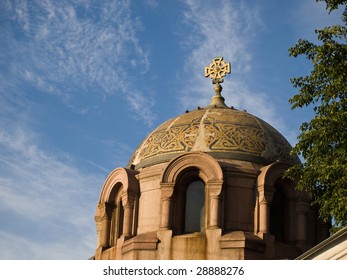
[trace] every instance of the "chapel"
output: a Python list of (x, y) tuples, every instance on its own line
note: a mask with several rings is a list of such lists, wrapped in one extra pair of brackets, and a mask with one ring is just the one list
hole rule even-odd
[(205, 68), (205, 76), (212, 79), (215, 93), (209, 105), (192, 110), (164, 122), (147, 136), (134, 152), (126, 167), (117, 167), (110, 173), (101, 189), (95, 215), (97, 242), (94, 259), (144, 260), (162, 260), (207, 259), (211, 260), (282, 259), (294, 259), (329, 236), (329, 224), (324, 223), (317, 218), (317, 210), (310, 205), (310, 196), (295, 189), (296, 182), (282, 176), (289, 167), (300, 162), (298, 158), (290, 155), (291, 145), (276, 129), (261, 119), (249, 113), (227, 106), (221, 94), (223, 77), (230, 72), (230, 65), (220, 57), (212, 60), (211, 64)]

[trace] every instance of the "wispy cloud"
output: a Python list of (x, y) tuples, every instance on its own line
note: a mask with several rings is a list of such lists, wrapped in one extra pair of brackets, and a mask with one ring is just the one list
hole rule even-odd
[(92, 255), (96, 241), (95, 228), (93, 220), (94, 210), (100, 187), (103, 181), (103, 174), (93, 173), (91, 174), (76, 167), (74, 161), (67, 155), (58, 155), (38, 147), (40, 140), (36, 134), (30, 131), (25, 127), (16, 122), (3, 127), (0, 131), (0, 212), (2, 219), (0, 230), (1, 239), (0, 246), (2, 252), (0, 258), (5, 259), (17, 258), (20, 256), (25, 259), (57, 259), (61, 258), (74, 259), (85, 259)]
[[(84, 158), (73, 154), (72, 150), (63, 151), (45, 142), (45, 133), (37, 120), (34, 110), (40, 110), (42, 93), (53, 95), (53, 104), (48, 104), (52, 110), (57, 99), (77, 113), (86, 114), (98, 107), (100, 102), (112, 96), (119, 98), (128, 108), (131, 115), (150, 126), (156, 117), (152, 109), (154, 105), (153, 92), (145, 93), (139, 84), (150, 68), (149, 55), (139, 42), (138, 33), (141, 29), (141, 23), (131, 15), (130, 1), (88, 1), (82, 0), (64, 1), (13, 1), (0, 2), (1, 39), (0, 44), (0, 186), (0, 243), (1, 259), (86, 259), (94, 253), (96, 242), (95, 224), (93, 220), (96, 203), (102, 185), (108, 170), (88, 157)], [(130, 147), (114, 141), (101, 152), (119, 153), (124, 158)], [(103, 141), (95, 135), (95, 141)], [(105, 139), (114, 139), (106, 134)]]
[(104, 99), (110, 95), (127, 96), (125, 90), (131, 89), (135, 100), (140, 99), (143, 105), (140, 110), (132, 99), (124, 98), (131, 110), (133, 115), (150, 125), (157, 116), (152, 110), (153, 102), (152, 96), (148, 96), (136, 85), (137, 79), (135, 75), (143, 75), (147, 73), (150, 65), (148, 52), (141, 46), (138, 37), (141, 27), (140, 21), (131, 14), (130, 1), (86, 1), (82, 0), (66, 1), (56, 1), (45, 0), (41, 1), (8, 1), (4, 3), (2, 8), (3, 18), (7, 19), (6, 31), (1, 32), (2, 37), (11, 48), (11, 53), (2, 56), (9, 68), (9, 80), (16, 76), (16, 84), (20, 80), (43, 92), (57, 95), (63, 101), (77, 112), (94, 102), (93, 95)]
[[(41, 242), (34, 241), (29, 238), (17, 233), (5, 231), (0, 228), (0, 241), (1, 255), (0, 259), (17, 260), (29, 260), (33, 259), (42, 260), (84, 259), (87, 259), (94, 254), (91, 250), (86, 250), (91, 242), (89, 232), (85, 233), (80, 239), (69, 239), (69, 237), (63, 237), (55, 243), (51, 244), (44, 242), (42, 237)], [(51, 234), (51, 232), (47, 232), (47, 234)]]
[(276, 110), (269, 106), (269, 96), (265, 93), (248, 86), (246, 76), (252, 68), (252, 54), (250, 50), (250, 45), (256, 38), (256, 32), (262, 25), (257, 7), (248, 4), (248, 1), (246, 6), (243, 1), (213, 1), (215, 2), (186, 0), (185, 2), (187, 8), (184, 14), (184, 18), (186, 23), (192, 30), (184, 41), (184, 48), (188, 51), (187, 60), (185, 66), (185, 75), (189, 77), (187, 84), (182, 91), (181, 100), (183, 104), (190, 107), (203, 106), (210, 103), (210, 98), (214, 95), (213, 88), (210, 80), (202, 78), (204, 66), (208, 65), (214, 57), (223, 56), (225, 60), (231, 62), (231, 77), (227, 77), (223, 85), (224, 89), (222, 93), (226, 99), (226, 103), (240, 109), (245, 109), (276, 126), (281, 126), (282, 124), (278, 117)]
[(156, 0), (145, 0), (144, 3), (148, 6), (152, 8), (157, 8), (159, 4), (160, 3)]

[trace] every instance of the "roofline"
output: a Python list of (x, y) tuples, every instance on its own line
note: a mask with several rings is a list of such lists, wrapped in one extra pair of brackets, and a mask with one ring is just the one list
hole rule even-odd
[(311, 259), (308, 257), (313, 257), (323, 249), (330, 244), (335, 242), (342, 238), (342, 237), (346, 236), (347, 239), (347, 227), (345, 227), (343, 228), (331, 236), (315, 246), (307, 251), (296, 258), (296, 260), (298, 260)]

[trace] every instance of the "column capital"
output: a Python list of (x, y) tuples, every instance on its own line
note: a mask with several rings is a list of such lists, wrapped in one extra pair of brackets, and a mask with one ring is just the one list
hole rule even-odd
[(174, 190), (174, 183), (160, 183), (161, 189), (161, 196), (162, 200), (166, 200), (171, 198), (173, 194)]
[(275, 191), (275, 188), (269, 185), (263, 185), (265, 184), (258, 186), (259, 202), (261, 204), (266, 203), (270, 204), (272, 201), (273, 196)]

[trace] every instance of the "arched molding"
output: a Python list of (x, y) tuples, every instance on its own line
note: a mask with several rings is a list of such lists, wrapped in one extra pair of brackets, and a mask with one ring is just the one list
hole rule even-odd
[(123, 188), (122, 193), (132, 193), (137, 194), (139, 191), (139, 184), (137, 179), (135, 175), (139, 173), (138, 171), (120, 167), (115, 169), (110, 173), (106, 179), (101, 191), (99, 199), (99, 203), (110, 202), (114, 200), (117, 193), (121, 187)]
[(172, 229), (173, 224), (171, 217), (176, 216), (171, 212), (176, 210), (173, 207), (173, 198), (176, 188), (180, 188), (182, 182), (187, 182), (187, 177), (198, 177), (203, 180), (205, 185), (207, 198), (206, 213), (206, 227), (211, 229), (220, 227), (221, 207), (221, 198), (223, 182), (223, 172), (218, 162), (211, 156), (202, 152), (189, 152), (172, 159), (163, 172), (160, 185), (162, 192), (161, 229)]
[(274, 186), (276, 180), (282, 177), (287, 169), (289, 169), (292, 165), (285, 162), (276, 162), (261, 168), (261, 172), (258, 177), (258, 185), (267, 185)]
[(218, 162), (214, 158), (209, 155), (202, 152), (189, 152), (172, 159), (164, 171), (162, 176), (161, 183), (167, 184), (169, 183), (173, 183), (177, 181), (182, 171), (194, 168), (198, 169), (201, 173), (200, 175), (202, 180), (206, 183), (216, 181), (214, 182), (219, 182), (223, 181), (223, 173), (221, 168)]

